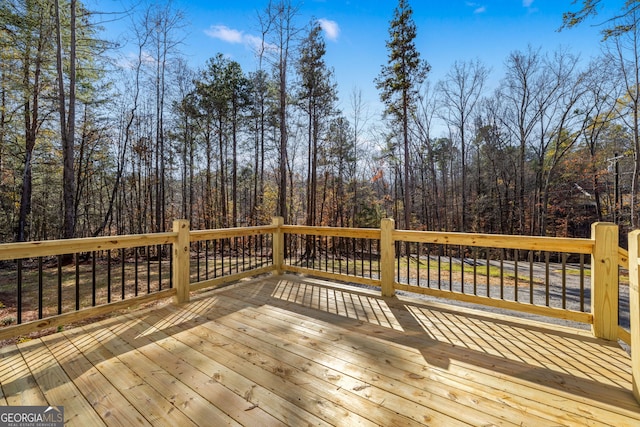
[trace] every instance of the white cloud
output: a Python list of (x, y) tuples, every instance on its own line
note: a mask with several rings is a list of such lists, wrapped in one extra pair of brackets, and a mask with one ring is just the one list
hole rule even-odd
[(466, 3), (465, 1), (466, 6), (474, 8), (473, 14), (480, 14), (486, 12), (487, 9), (486, 6), (481, 6), (479, 3), (467, 1)]
[(280, 49), (275, 45), (262, 40), (262, 38), (257, 36), (251, 35), (243, 35), (243, 43), (256, 53), (264, 52), (271, 53), (277, 53)]
[(339, 25), (334, 21), (322, 18), (317, 20), (320, 26), (325, 33), (327, 38), (333, 41), (337, 41), (340, 31)]
[(242, 43), (244, 36), (242, 32), (234, 29), (229, 28), (223, 25), (213, 25), (207, 30), (205, 30), (205, 34), (213, 38), (219, 39), (231, 43)]
[(147, 51), (143, 51), (138, 54), (134, 52), (129, 52), (125, 55), (117, 59), (116, 64), (118, 68), (129, 70), (134, 70), (138, 65), (140, 63), (144, 65), (153, 65), (156, 63), (156, 59)]
[(522, 3), (523, 7), (528, 8), (533, 4), (534, 0), (523, 0)]
[(212, 25), (209, 29), (205, 30), (205, 34), (212, 38), (221, 40), (228, 43), (237, 44), (241, 44), (256, 52), (264, 51), (263, 52), (278, 51), (277, 47), (264, 41), (260, 37), (250, 34), (246, 34), (242, 31), (230, 28), (223, 25)]

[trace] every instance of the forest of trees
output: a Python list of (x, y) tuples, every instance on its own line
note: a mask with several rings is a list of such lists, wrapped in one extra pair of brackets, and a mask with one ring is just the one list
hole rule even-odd
[[(635, 10), (622, 14), (614, 24), (626, 30), (608, 34), (599, 56), (588, 62), (563, 47), (549, 52), (528, 45), (507, 55), (502, 70), (491, 70), (478, 59), (457, 60), (439, 82), (429, 78), (428, 52), (418, 52), (414, 40), (418, 32), (407, 0), (399, 0), (389, 25), (388, 58), (375, 82), (386, 109), (383, 117), (371, 117), (360, 89), (354, 88), (341, 103), (319, 22), (307, 22), (290, 0), (267, 0), (254, 19), (263, 41), (256, 50), (257, 69), (248, 70), (221, 54), (214, 55), (199, 69), (190, 68), (181, 50), (186, 24), (182, 13), (168, 4), (157, 3), (119, 18), (131, 22), (128, 43), (136, 47), (137, 57), (116, 61), (116, 42), (105, 40), (99, 23), (106, 17), (85, 7), (81, 0), (3, 0), (0, 6), (0, 242), (169, 231), (174, 218), (187, 218), (194, 229), (266, 224), (277, 214), (290, 224), (377, 227), (383, 217), (395, 217), (398, 228), (556, 236), (588, 236), (592, 221), (613, 221), (626, 231), (639, 225), (640, 34), (635, 27)], [(486, 87), (490, 77), (499, 82), (494, 90)]]

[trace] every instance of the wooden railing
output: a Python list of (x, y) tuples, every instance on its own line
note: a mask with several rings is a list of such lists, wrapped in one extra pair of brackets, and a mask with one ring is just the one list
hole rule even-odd
[[(272, 235), (278, 230), (277, 225), (231, 229), (191, 231), (187, 220), (175, 220), (172, 232), (137, 235), (4, 244), (0, 245), (0, 308), (10, 313), (0, 318), (0, 340), (23, 336), (46, 328), (59, 328), (72, 323), (172, 296), (177, 303), (188, 301), (190, 292), (217, 286), (274, 270), (272, 259)], [(210, 254), (200, 254), (199, 248), (202, 242), (214, 248)], [(51, 303), (45, 308), (45, 295), (50, 295)], [(6, 301), (8, 297), (16, 303), (11, 308)], [(30, 316), (23, 319), (23, 311), (29, 310)], [(206, 266), (201, 268), (200, 259)]]
[[(618, 266), (623, 265), (624, 251), (618, 248), (617, 226), (605, 223), (593, 224), (591, 239), (579, 239), (395, 230), (393, 220), (383, 220), (381, 229), (346, 229), (323, 227), (281, 226), (281, 230), (289, 239), (286, 261), (279, 270), (297, 273), (306, 273), (331, 279), (378, 286), (384, 296), (393, 296), (397, 290), (575, 321), (590, 324), (595, 336), (613, 340), (626, 337), (627, 332), (618, 326)], [(358, 269), (357, 261), (364, 259), (361, 248), (371, 241), (375, 251), (375, 267)], [(570, 256), (578, 259), (578, 284), (573, 287), (567, 285), (567, 260)], [(515, 271), (509, 273), (511, 297), (507, 298), (504, 293), (505, 283), (504, 251), (511, 251), (511, 264)], [(560, 283), (555, 285), (550, 279), (550, 254), (559, 259)], [(537, 277), (533, 271), (534, 255), (542, 260), (541, 268), (546, 272)], [(485, 272), (482, 293), (477, 286), (478, 264)], [(471, 267), (471, 290), (466, 290), (465, 273), (467, 264)], [(576, 308), (567, 308), (568, 294), (577, 294)], [(466, 251), (485, 254), (482, 260), (465, 256)], [(551, 285), (557, 288), (557, 306), (553, 306)], [(497, 270), (496, 286), (490, 284), (492, 269)], [(519, 261), (519, 255), (527, 253), (524, 262)], [(528, 271), (517, 270), (523, 263)], [(351, 247), (340, 240), (353, 241)], [(590, 305), (584, 303), (586, 297), (590, 298)], [(498, 251), (494, 259), (489, 254)], [(591, 279), (584, 277), (590, 273)], [(332, 242), (328, 239), (340, 239)]]
[[(618, 304), (619, 268), (629, 269), (629, 259), (635, 256), (619, 248), (617, 226), (606, 223), (593, 224), (591, 239), (577, 239), (396, 230), (392, 219), (383, 220), (380, 229), (286, 226), (281, 218), (274, 218), (272, 225), (214, 230), (190, 231), (188, 221), (176, 220), (172, 232), (141, 235), (5, 244), (0, 246), (0, 262), (20, 264), (23, 260), (38, 260), (40, 283), (29, 299), (38, 299), (38, 319), (22, 322), (20, 305), (15, 324), (0, 329), (0, 339), (25, 334), (42, 328), (55, 327), (129, 306), (173, 295), (177, 303), (188, 301), (190, 292), (269, 272), (305, 273), (330, 279), (380, 287), (383, 296), (393, 296), (398, 290), (591, 324), (593, 335), (611, 340), (621, 339), (631, 345), (632, 333), (618, 325)], [(60, 302), (54, 313), (42, 313), (42, 295), (53, 286), (42, 284), (42, 261), (57, 256), (51, 263), (58, 267), (58, 301), (62, 300), (62, 257), (75, 258), (75, 306), (65, 310)], [(81, 283), (83, 275), (79, 273), (78, 254), (91, 254), (93, 296), (91, 302), (81, 302), (80, 295), (89, 284)], [(567, 260), (575, 258), (580, 285), (567, 286)], [(140, 252), (147, 263), (146, 290), (139, 286), (138, 261)], [(3, 283), (0, 292), (16, 292), (19, 306), (22, 296), (20, 266), (16, 273), (18, 288), (11, 290), (11, 283)], [(560, 271), (561, 283), (555, 284), (550, 278), (555, 268)], [(112, 261), (120, 263), (119, 273), (112, 273)], [(112, 293), (114, 276), (121, 282)], [(577, 298), (577, 305), (566, 304), (569, 298)], [(96, 258), (107, 266), (96, 269)], [(507, 261), (511, 263), (512, 272), (505, 273)], [(157, 263), (157, 269), (150, 265), (152, 259)], [(96, 279), (98, 269), (104, 277)], [(557, 267), (550, 259), (558, 259)]]
[(640, 402), (640, 350), (640, 317), (640, 294), (639, 290), (640, 284), (640, 229), (630, 233), (628, 239), (628, 252), (629, 288), (630, 326), (630, 335), (628, 343), (631, 347), (633, 392), (638, 402)]
[[(178, 233), (157, 233), (153, 234), (35, 242), (0, 244), (0, 262), (3, 262), (0, 300), (7, 311), (15, 316), (1, 318), (5, 327), (0, 330), (0, 340), (25, 335), (42, 329), (58, 327), (90, 317), (104, 315), (114, 311), (176, 294), (170, 277), (171, 265), (162, 272), (162, 253), (165, 246), (174, 246)], [(149, 290), (141, 296), (137, 279), (134, 284), (126, 280), (125, 266), (128, 256), (133, 256), (135, 268), (134, 278), (138, 279), (138, 254), (144, 250), (147, 262), (146, 276)], [(43, 308), (43, 300), (46, 293), (57, 293), (53, 299), (57, 301), (57, 307), (51, 310), (56, 314), (45, 314)], [(24, 322), (22, 317), (24, 305), (31, 307), (34, 314)], [(148, 253), (155, 249), (157, 272), (152, 272), (150, 264), (152, 256)], [(105, 264), (101, 274), (97, 274), (96, 253)], [(15, 296), (15, 307), (9, 307), (4, 299)], [(44, 263), (51, 264), (49, 277), (44, 277)], [(88, 300), (80, 295), (86, 293), (87, 287), (91, 287), (92, 297)], [(90, 271), (85, 272), (80, 269), (88, 263), (90, 258)], [(32, 271), (30, 283), (25, 283), (28, 270)], [(38, 267), (26, 265), (30, 262)], [(134, 252), (127, 255), (126, 250)], [(152, 279), (154, 283), (152, 291), (151, 283)], [(98, 299), (99, 290), (102, 296)]]
[[(266, 226), (190, 231), (188, 220), (175, 220), (172, 232), (138, 235), (4, 244), (0, 245), (0, 302), (9, 295), (15, 295), (17, 320), (0, 319), (0, 340), (22, 336), (42, 329), (56, 327), (167, 297), (173, 297), (176, 303), (188, 302), (191, 291), (213, 288), (248, 277), (268, 273), (279, 274), (289, 272), (378, 287), (384, 297), (394, 297), (396, 290), (581, 322), (591, 325), (594, 336), (611, 340), (622, 340), (634, 348), (640, 348), (640, 230), (629, 234), (629, 251), (619, 248), (617, 226), (607, 223), (593, 223), (591, 239), (578, 239), (396, 230), (392, 219), (383, 220), (379, 229), (312, 227), (285, 225), (281, 217)], [(629, 270), (629, 330), (618, 325), (620, 270)], [(640, 351), (632, 353), (634, 391), (640, 402)], [(57, 292), (57, 309), (43, 310), (44, 294)], [(30, 270), (30, 279), (38, 281), (28, 292), (23, 289), (25, 271)], [(23, 303), (32, 306), (32, 318), (22, 319)], [(577, 285), (568, 285), (568, 274), (578, 274)], [(63, 294), (75, 293), (71, 303), (66, 303)], [(570, 273), (569, 260), (574, 260), (577, 270)], [(569, 298), (576, 298), (577, 304), (569, 308)], [(556, 284), (550, 277), (554, 274), (561, 277)], [(506, 272), (507, 262), (513, 271)]]

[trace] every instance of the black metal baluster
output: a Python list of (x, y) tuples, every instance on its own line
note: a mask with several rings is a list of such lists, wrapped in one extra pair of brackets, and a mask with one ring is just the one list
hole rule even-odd
[[(201, 260), (200, 262), (201, 245), (201, 241), (197, 241), (196, 244), (196, 281), (199, 282), (201, 281), (200, 277), (200, 266)], [(206, 267), (206, 261), (205, 263), (205, 269)]]
[(431, 251), (431, 246), (430, 244), (426, 244), (426, 252), (427, 272), (427, 287), (431, 289), (431, 282), (430, 278), (431, 272), (431, 267), (430, 263), (431, 259), (430, 253)]
[(75, 255), (75, 303), (76, 311), (80, 310), (80, 270), (79, 255), (77, 252)]
[[(209, 244), (210, 240), (206, 240), (205, 243), (205, 280), (208, 280), (209, 278)], [(200, 246), (200, 242), (198, 242), (198, 249)], [(199, 255), (198, 257), (198, 263), (199, 261)], [(198, 274), (199, 272), (199, 266), (198, 268)], [(198, 280), (199, 282), (199, 278), (198, 276)]]
[(17, 262), (17, 324), (22, 324), (22, 286), (23, 284), (22, 259), (18, 259)]
[(465, 270), (464, 272), (465, 264), (465, 255), (464, 248), (460, 245), (458, 248), (460, 261), (461, 277), (461, 290), (464, 295), (465, 291), (465, 283), (464, 276)]
[(97, 291), (96, 286), (97, 288), (96, 279), (96, 252), (92, 250), (92, 303), (92, 307), (96, 307), (96, 293)]
[(500, 299), (504, 299), (504, 266), (505, 252), (505, 248), (501, 249), (500, 260)]
[(57, 283), (58, 291), (57, 300), (58, 310), (58, 314), (62, 314), (62, 259), (62, 255), (58, 255), (57, 258)]
[(111, 284), (112, 286), (111, 273), (111, 251), (110, 248), (107, 252), (107, 302), (111, 304), (112, 297)]
[(580, 254), (580, 311), (583, 312), (585, 311), (584, 304), (585, 294), (584, 290), (585, 284), (584, 276), (585, 278), (584, 271), (584, 254)]
[(529, 250), (529, 295), (530, 293), (529, 303), (532, 304), (534, 303), (534, 281), (533, 266), (534, 268), (533, 261), (533, 251)]
[(518, 287), (519, 281), (518, 272), (518, 268), (519, 250), (517, 249), (515, 250), (514, 265), (514, 274), (515, 278), (514, 293), (514, 301), (518, 302)]
[[(137, 247), (135, 248), (134, 249), (134, 295), (138, 297), (139, 289), (139, 285), (138, 287), (139, 281), (139, 248)], [(149, 293), (147, 290), (147, 294)]]
[(548, 307), (550, 304), (550, 254), (549, 252), (545, 252), (545, 305)]
[(163, 252), (162, 247), (161, 245), (157, 245), (158, 266), (158, 291), (162, 291), (162, 279), (163, 281), (162, 274), (162, 258)]
[(169, 289), (172, 289), (173, 287), (173, 249), (169, 250)]
[(417, 276), (416, 283), (419, 288), (420, 286), (420, 261), (421, 243), (417, 242), (416, 243), (417, 250), (416, 259), (416, 278)]
[(43, 261), (42, 257), (38, 257), (38, 319), (42, 319), (43, 315)]
[(477, 294), (477, 247), (474, 247), (473, 250), (473, 293), (475, 297)]
[(151, 294), (151, 246), (147, 246), (146, 249), (146, 253), (147, 257), (146, 258), (147, 278), (147, 294)]
[(121, 251), (121, 300), (125, 300), (125, 248), (122, 248)]
[(453, 291), (453, 281), (452, 266), (453, 262), (452, 257), (452, 253), (448, 245), (445, 248), (449, 255), (449, 291)]
[(562, 308), (566, 310), (566, 295), (567, 291), (566, 270), (566, 264), (568, 256), (568, 254), (563, 252), (562, 257)]
[(490, 268), (490, 256), (491, 256), (489, 248), (485, 248), (486, 252), (486, 296), (490, 298), (490, 273), (491, 275)]

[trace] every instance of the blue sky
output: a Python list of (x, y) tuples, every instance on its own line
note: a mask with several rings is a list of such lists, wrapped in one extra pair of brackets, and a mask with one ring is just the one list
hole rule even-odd
[[(563, 45), (586, 60), (600, 52), (601, 28), (598, 24), (620, 8), (621, 1), (604, 0), (605, 7), (598, 17), (576, 28), (559, 32), (563, 12), (575, 8), (571, 0), (464, 0), (426, 1), (410, 0), (418, 33), (416, 45), (423, 59), (427, 60), (432, 68), (429, 78), (433, 83), (444, 77), (454, 61), (479, 59), (491, 69), (490, 86), (495, 85), (503, 74), (503, 64), (509, 53), (515, 50), (525, 50), (529, 44), (549, 52)], [(326, 29), (327, 64), (334, 69), (343, 109), (349, 109), (349, 95), (354, 87), (362, 90), (364, 99), (375, 112), (380, 108), (377, 91), (373, 81), (387, 60), (386, 41), (388, 37), (388, 29), (397, 1), (357, 0), (306, 0), (300, 3), (298, 23), (302, 26), (314, 19), (322, 21)], [(269, 0), (231, 0), (227, 1), (185, 0), (174, 0), (174, 5), (185, 11), (188, 33), (183, 50), (194, 68), (202, 67), (207, 59), (220, 52), (239, 62), (246, 72), (255, 70), (257, 63), (251, 47), (259, 33), (257, 15), (265, 9)], [(109, 4), (115, 8), (116, 1)]]

